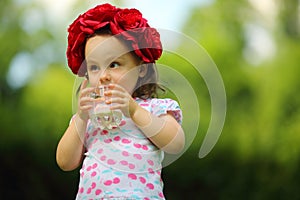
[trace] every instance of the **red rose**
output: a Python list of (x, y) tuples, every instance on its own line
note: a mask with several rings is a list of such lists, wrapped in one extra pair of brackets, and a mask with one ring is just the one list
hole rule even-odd
[(149, 62), (153, 62), (155, 60), (159, 59), (162, 53), (162, 45), (160, 39), (160, 35), (155, 28), (147, 28), (144, 33), (144, 37), (142, 38), (140, 42), (142, 46), (140, 46), (143, 53), (145, 55), (149, 58)]
[(77, 74), (82, 77), (86, 71), (84, 61), (85, 57), (84, 53), (86, 41), (86, 38), (90, 35), (94, 34), (96, 30), (98, 30), (105, 26), (110, 25), (111, 34), (121, 36), (126, 41), (127, 41), (137, 55), (145, 62), (154, 62), (161, 56), (162, 50), (159, 33), (148, 25), (147, 20), (143, 18), (141, 13), (136, 9), (120, 9), (107, 3), (105, 4), (96, 6), (78, 17), (68, 28), (69, 35), (68, 36), (68, 41), (67, 54), (68, 64), (74, 74)]
[(114, 17), (119, 10), (120, 12), (120, 9), (113, 6), (109, 4), (102, 4), (104, 5), (99, 5), (94, 8), (89, 10), (84, 14), (84, 18), (81, 21), (82, 26), (86, 27), (84, 28), (89, 28), (94, 31), (108, 24)]
[(162, 48), (160, 40), (160, 36), (158, 32), (154, 29), (149, 26), (146, 19), (143, 18), (141, 13), (136, 9), (125, 9), (120, 11), (115, 15), (114, 20), (110, 23), (110, 27), (113, 34), (121, 34), (125, 40), (130, 41), (133, 49), (138, 56), (145, 62), (153, 62), (159, 58), (162, 52)]
[[(68, 31), (69, 32), (68, 39), (68, 45), (67, 52), (68, 64), (74, 74), (78, 74), (80, 68), (84, 60), (84, 50), (87, 36), (92, 34), (98, 29), (103, 27), (109, 23), (120, 9), (113, 6), (109, 4), (102, 4), (104, 5), (99, 5), (89, 10), (85, 13), (83, 15), (79, 15), (77, 19), (69, 26)], [(79, 75), (81, 76), (85, 75), (80, 73)], [(79, 72), (84, 71), (83, 69)]]
[(119, 11), (115, 16), (112, 24), (111, 25), (111, 29), (114, 35), (122, 32), (123, 31), (125, 31), (140, 28), (145, 27), (149, 27), (148, 23), (147, 25), (147, 20), (143, 18), (141, 12), (136, 9), (126, 9)]
[[(162, 52), (162, 45), (160, 40), (160, 36), (156, 29), (152, 28), (148, 27), (150, 28), (140, 29), (136, 29), (140, 31), (135, 31), (135, 40), (132, 45), (135, 52), (144, 62), (148, 63), (153, 62), (159, 58), (161, 56)], [(132, 33), (131, 30), (130, 33)]]

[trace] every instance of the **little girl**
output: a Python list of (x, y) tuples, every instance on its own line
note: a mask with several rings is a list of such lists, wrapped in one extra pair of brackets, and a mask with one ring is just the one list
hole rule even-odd
[[(103, 4), (89, 10), (77, 18), (69, 27), (67, 57), (69, 66), (74, 74), (87, 77), (80, 86), (77, 112), (72, 118), (69, 126), (62, 137), (58, 145), (56, 159), (61, 169), (67, 171), (76, 169), (81, 164), (79, 188), (76, 199), (128, 199), (140, 200), (165, 199), (163, 193), (163, 183), (161, 179), (161, 170), (164, 153), (177, 154), (183, 149), (185, 141), (184, 133), (181, 127), (182, 114), (177, 102), (170, 99), (156, 99), (156, 91), (160, 88), (157, 84), (157, 78), (155, 62), (161, 55), (162, 49), (159, 33), (148, 25), (147, 21), (138, 10), (117, 8), (109, 4)], [(94, 126), (89, 117), (89, 112), (97, 100), (91, 96), (98, 86), (105, 86), (109, 89), (104, 92), (105, 104), (110, 106), (111, 111), (122, 111), (122, 119), (116, 128), (111, 129)]]

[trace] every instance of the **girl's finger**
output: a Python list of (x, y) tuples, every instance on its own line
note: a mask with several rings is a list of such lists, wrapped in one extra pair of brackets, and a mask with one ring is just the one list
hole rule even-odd
[(109, 84), (108, 87), (110, 90), (115, 90), (122, 91), (122, 92), (126, 91), (123, 87), (117, 84)]
[(86, 78), (82, 83), (80, 89), (80, 97), (86, 96), (90, 94), (89, 93), (93, 92), (94, 90), (94, 88), (90, 88), (90, 86), (88, 89), (87, 84), (88, 86), (88, 81)]
[(115, 96), (124, 97), (126, 96), (128, 92), (121, 86), (116, 84), (110, 84), (109, 86), (109, 90), (105, 92), (105, 95), (108, 96)]
[(80, 100), (80, 104), (85, 104), (90, 103), (90, 104), (94, 102), (95, 99), (92, 98), (87, 96), (83, 96)]
[(85, 88), (81, 91), (80, 98), (86, 97), (90, 97), (91, 99), (90, 95), (93, 91), (94, 93), (94, 88)]
[(116, 85), (117, 84), (112, 84), (112, 83), (108, 85), (109, 90), (110, 89), (114, 89)]
[(84, 90), (87, 86), (88, 84), (88, 80), (86, 79), (82, 81), (84, 82), (81, 83), (80, 90), (80, 97), (82, 97), (84, 92)]
[(124, 92), (116, 90), (110, 90), (106, 92), (105, 95), (111, 97), (117, 97), (124, 98), (126, 95)]
[(107, 104), (124, 104), (125, 102), (125, 100), (123, 98), (113, 97), (108, 99), (105, 101)]
[(88, 84), (88, 80), (86, 78), (82, 83), (80, 88), (80, 92), (81, 91), (86, 88)]
[(83, 105), (85, 106), (81, 106), (80, 109), (80, 110), (84, 111), (88, 111), (94, 107), (91, 105)]

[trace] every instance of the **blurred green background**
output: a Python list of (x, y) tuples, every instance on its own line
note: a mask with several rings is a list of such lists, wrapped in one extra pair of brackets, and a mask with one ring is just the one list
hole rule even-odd
[[(300, 109), (300, 67), (300, 2), (296, 0), (225, 0), (215, 0), (193, 9), (181, 31), (194, 39), (205, 48), (215, 62), (223, 78), (227, 97), (227, 115), (223, 131), (215, 148), (203, 159), (198, 159), (198, 153), (210, 119), (210, 98), (202, 78), (190, 80), (194, 86), (198, 86), (203, 93), (198, 94), (199, 103), (202, 107), (200, 128), (193, 143), (180, 159), (164, 169), (165, 189), (166, 197), (171, 200), (192, 199), (300, 199), (299, 187), (300, 183)], [(74, 199), (78, 182), (78, 171), (62, 172), (55, 163), (56, 145), (67, 126), (72, 112), (72, 91), (75, 78), (67, 68), (65, 55), (66, 43), (66, 26), (81, 12), (87, 9), (86, 0), (72, 4), (72, 12), (57, 16), (54, 11), (47, 10), (45, 5), (36, 1), (12, 0), (0, 0), (0, 7), (0, 138), (0, 199)], [(176, 58), (169, 55), (164, 62), (176, 67)], [(183, 45), (179, 44), (178, 48), (190, 48)], [(49, 20), (49, 16), (53, 16), (56, 20)], [(192, 72), (182, 71), (188, 76)], [(120, 5), (123, 1), (114, 1)]]

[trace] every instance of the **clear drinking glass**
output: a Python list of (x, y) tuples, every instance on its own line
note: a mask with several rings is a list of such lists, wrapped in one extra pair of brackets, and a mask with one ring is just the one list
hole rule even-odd
[(101, 85), (103, 86), (96, 87), (94, 92), (90, 95), (91, 97), (96, 99), (96, 100), (93, 105), (93, 107), (89, 112), (90, 119), (93, 125), (102, 129), (110, 129), (117, 128), (121, 122), (122, 118), (122, 112), (119, 110), (111, 110), (110, 107), (111, 105), (106, 104), (105, 102), (108, 98), (104, 96), (104, 92), (108, 90), (108, 86), (104, 85), (105, 86)]

